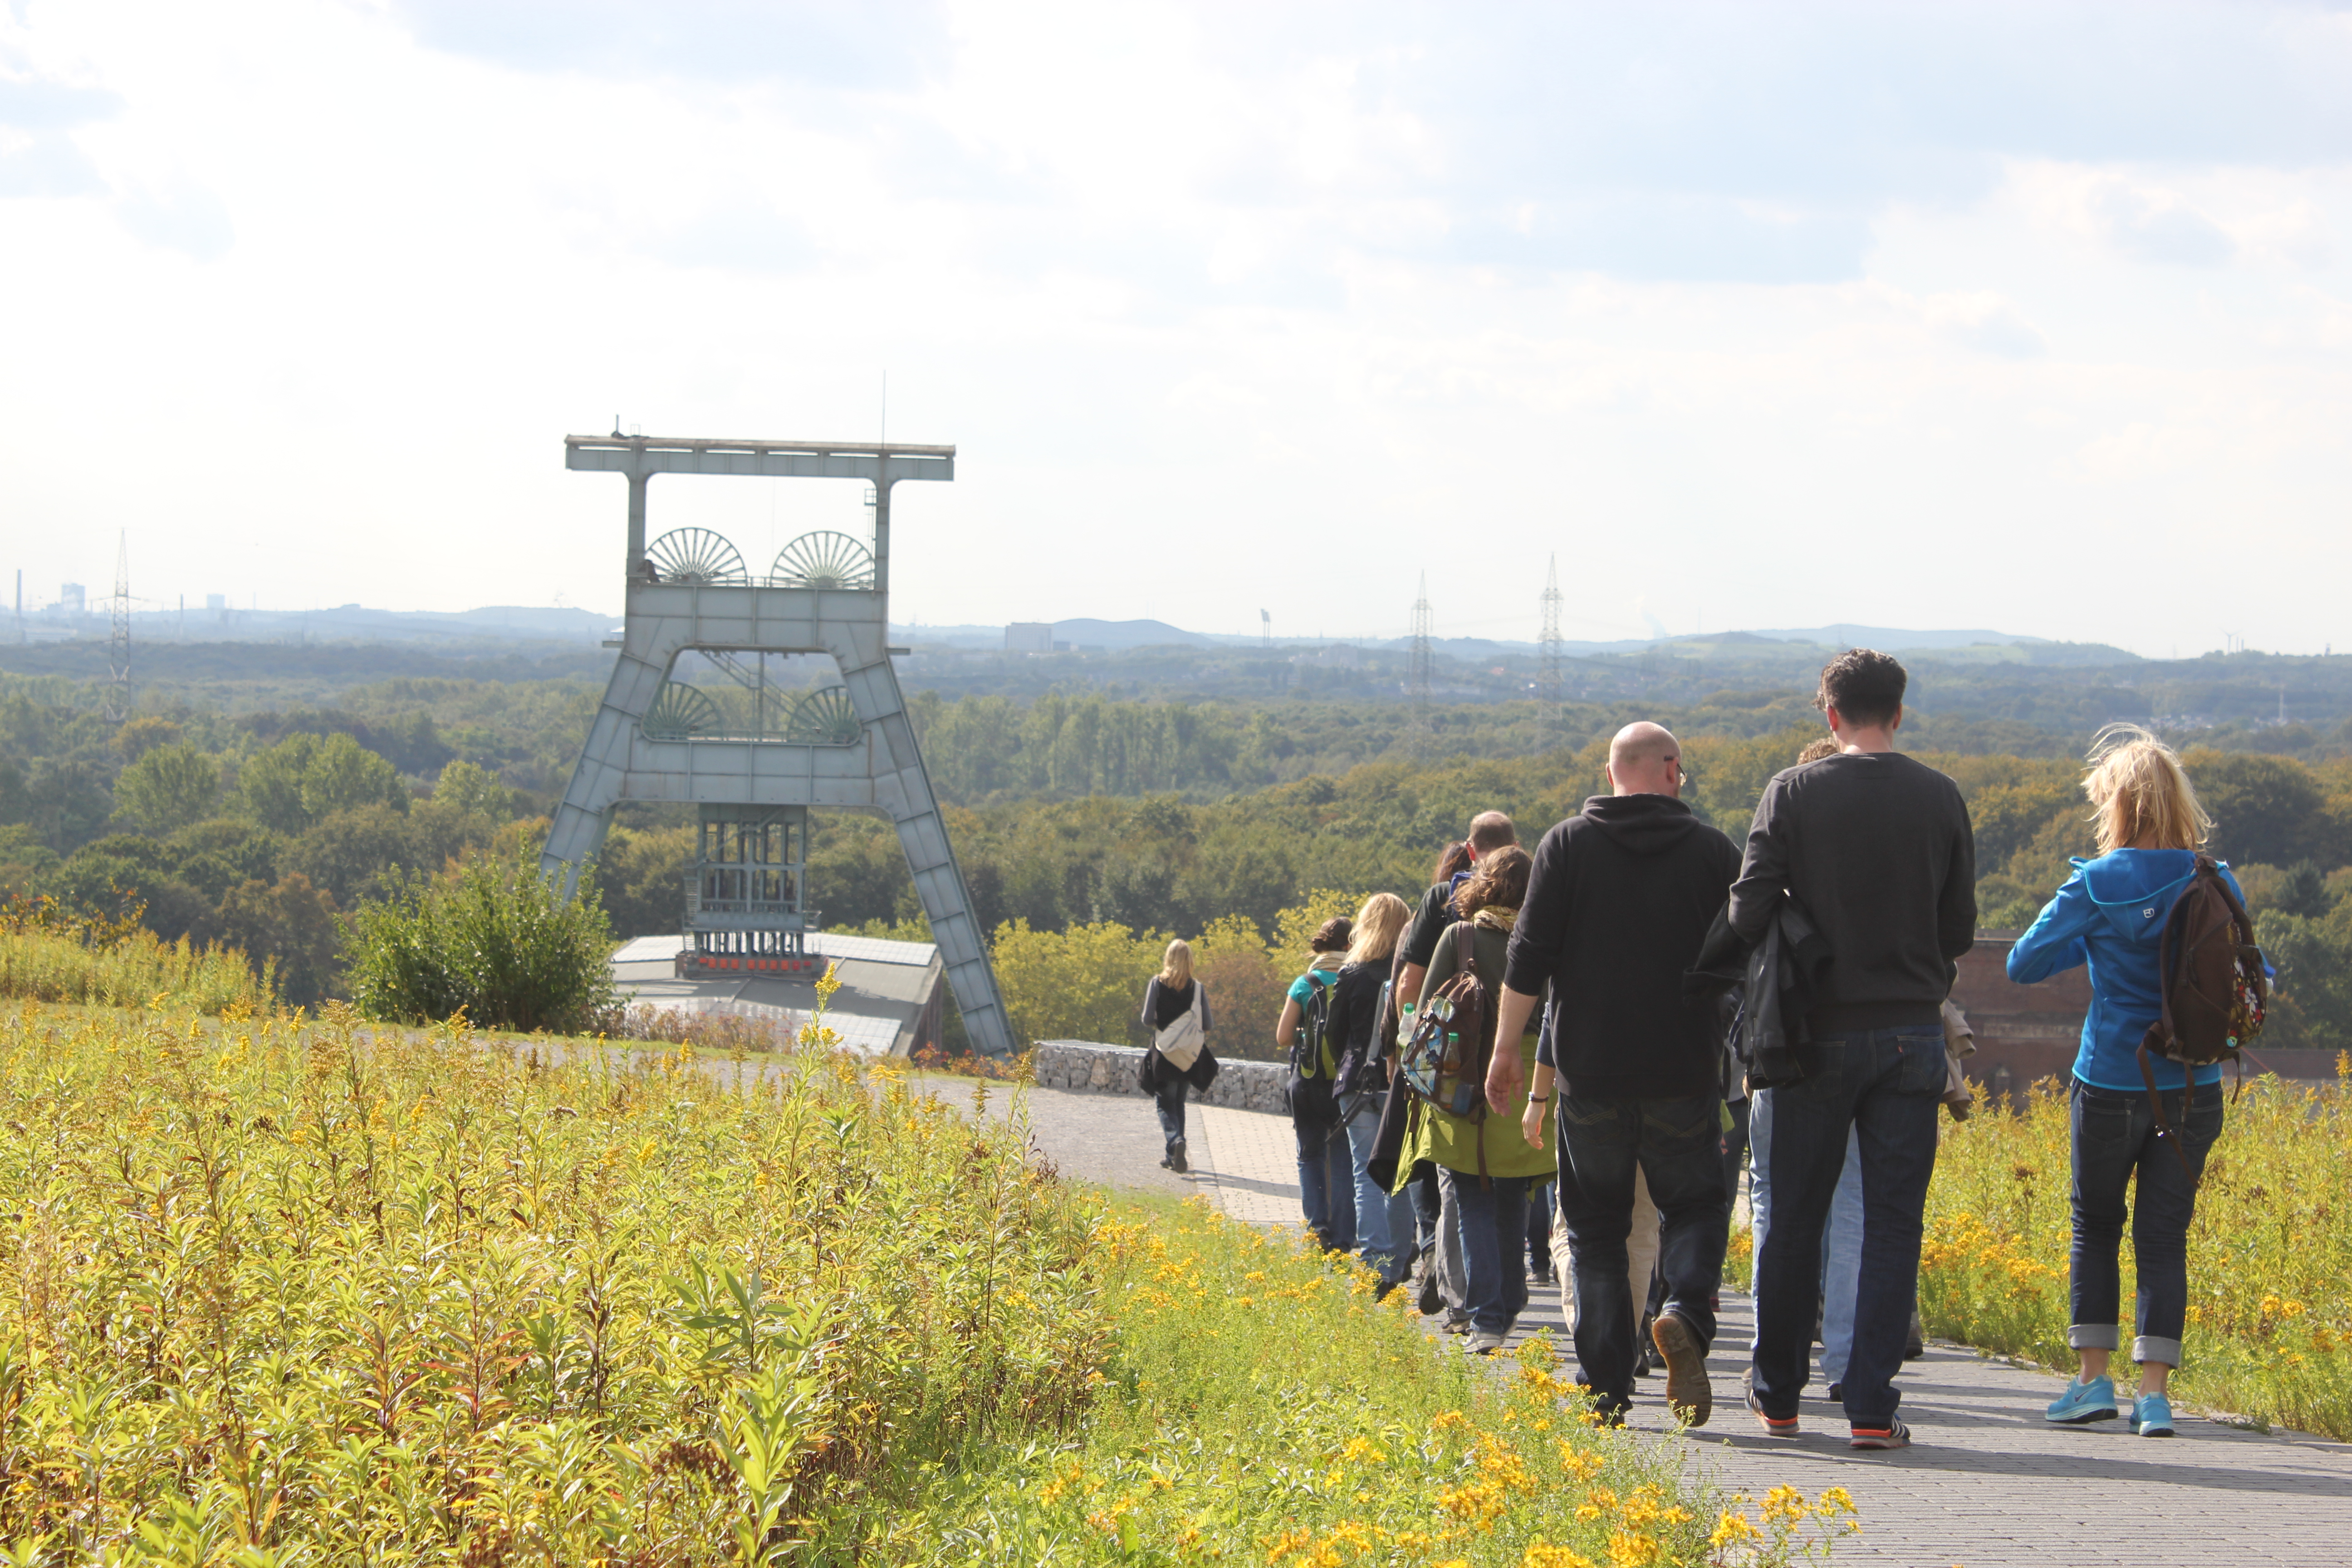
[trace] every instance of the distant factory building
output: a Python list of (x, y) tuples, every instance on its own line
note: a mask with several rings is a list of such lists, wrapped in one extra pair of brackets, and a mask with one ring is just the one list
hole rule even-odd
[(1025, 653), (1049, 653), (1055, 650), (1052, 623), (1013, 623), (1006, 626), (1004, 651)]

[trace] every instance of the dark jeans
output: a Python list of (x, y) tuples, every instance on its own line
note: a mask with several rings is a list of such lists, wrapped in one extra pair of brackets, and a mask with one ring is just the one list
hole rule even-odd
[(1551, 1273), (1551, 1247), (1552, 1184), (1547, 1181), (1531, 1190), (1527, 1206), (1526, 1247), (1530, 1274), (1549, 1279)]
[(1167, 1152), (1171, 1155), (1176, 1143), (1185, 1136), (1186, 1121), (1185, 1105), (1189, 1089), (1188, 1081), (1170, 1068), (1162, 1068), (1163, 1077), (1155, 1093), (1155, 1104)]
[(1723, 1166), (1725, 1187), (1728, 1198), (1736, 1204), (1738, 1191), (1740, 1172), (1748, 1152), (1752, 1100), (1745, 1098), (1726, 1103), (1732, 1115), (1733, 1127), (1722, 1136)]
[(1434, 1258), (1438, 1244), (1438, 1230), (1442, 1211), (1442, 1198), (1439, 1187), (1438, 1169), (1433, 1162), (1422, 1159), (1412, 1167), (1407, 1186), (1415, 1216), (1417, 1246), (1421, 1253)]
[(1768, 1415), (1792, 1417), (1807, 1377), (1821, 1289), (1823, 1234), (1845, 1161), (1849, 1127), (1858, 1134), (1864, 1218), (1853, 1349), (1841, 1384), (1846, 1415), (1859, 1428), (1889, 1426), (1900, 1401), (1891, 1379), (1899, 1371), (1916, 1297), (1924, 1203), (1937, 1154), (1937, 1113), (1948, 1073), (1940, 1023), (1827, 1035), (1808, 1048), (1808, 1076), (1771, 1092), (1769, 1224), (1757, 1270), (1758, 1333), (1753, 1355), (1754, 1392)]
[(2193, 1211), (2194, 1185), (2189, 1173), (2200, 1174), (2223, 1122), (2223, 1092), (2219, 1083), (2196, 1088), (2187, 1106), (2180, 1089), (2161, 1092), (2165, 1116), (2176, 1137), (2160, 1138), (2147, 1095), (2097, 1088), (2076, 1079), (2071, 1088), (2072, 1212), (2070, 1346), (2114, 1350), (2119, 1348), (2119, 1246), (2126, 1218), (2126, 1184), (2137, 1173), (2137, 1200), (2129, 1208), (2137, 1278), (2136, 1361), (2179, 1366), (2187, 1304), (2186, 1239)]
[(1630, 1233), (1637, 1167), (1661, 1215), (1660, 1265), (1666, 1285), (1665, 1310), (1683, 1319), (1705, 1352), (1717, 1331), (1714, 1308), (1727, 1238), (1730, 1205), (1721, 1179), (1719, 1094), (1669, 1100), (1577, 1096), (1562, 1096), (1557, 1118), (1562, 1169), (1559, 1201), (1570, 1240), (1577, 1307), (1575, 1345), (1584, 1373), (1605, 1408), (1622, 1410), (1630, 1403), (1638, 1319), (1643, 1305), (1629, 1296), (1627, 1239)]
[(1355, 1247), (1355, 1205), (1353, 1167), (1344, 1124), (1335, 1121), (1328, 1123), (1294, 1119), (1302, 1211), (1307, 1226), (1328, 1251), (1349, 1251)]
[(1494, 1176), (1483, 1184), (1478, 1175), (1442, 1169), (1439, 1179), (1452, 1187), (1460, 1230), (1465, 1282), (1465, 1302), (1474, 1331), (1507, 1335), (1528, 1300), (1528, 1279), (1519, 1260), (1527, 1222), (1528, 1194), (1533, 1178)]

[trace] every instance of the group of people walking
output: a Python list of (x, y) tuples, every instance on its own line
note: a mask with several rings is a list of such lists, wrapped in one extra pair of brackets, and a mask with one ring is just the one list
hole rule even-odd
[[(1941, 1104), (1965, 1116), (1967, 1026), (1948, 998), (1958, 959), (1975, 940), (1974, 853), (1969, 812), (1950, 778), (1895, 750), (1907, 676), (1891, 656), (1855, 648), (1824, 668), (1817, 699), (1831, 733), (1766, 786), (1743, 850), (1685, 804), (1681, 746), (1658, 724), (1628, 724), (1611, 742), (1605, 794), (1547, 831), (1530, 857), (1507, 816), (1485, 813), (1444, 856), (1417, 909), (1385, 892), (1318, 931), (1275, 1029), (1286, 1056), (1304, 1222), (1324, 1247), (1358, 1253), (1386, 1293), (1404, 1286), (1479, 1353), (1499, 1350), (1529, 1297), (1529, 1267), (1558, 1263), (1581, 1376), (1604, 1420), (1622, 1420), (1643, 1363), (1664, 1364), (1668, 1404), (1687, 1425), (1708, 1420), (1721, 1276), (1743, 1159), (1748, 1167), (1757, 1322), (1743, 1400), (1769, 1434), (1795, 1435), (1817, 1332), (1824, 1342), (1823, 1373), (1857, 1449), (1907, 1446), (1894, 1376), (1919, 1346), (1916, 1281)], [(2139, 1278), (2133, 1430), (2170, 1436), (2166, 1378), (2180, 1362), (2187, 1297), (2185, 1243), (2198, 1176), (2222, 1121), (2218, 1067), (2193, 1071), (2136, 1051), (2164, 1007), (2159, 940), (2210, 828), (2176, 755), (2149, 734), (2121, 728), (2102, 735), (2086, 777), (2099, 854), (2083, 861), (2010, 953), (2009, 973), (2024, 984), (2087, 963), (2094, 993), (2072, 1081), (2072, 1342), (2083, 1365), (2045, 1419), (2077, 1424), (2122, 1415), (2108, 1365), (2120, 1342), (2117, 1247), (2129, 1217)], [(1207, 1031), (1206, 1000), (1180, 942), (1145, 998), (1144, 1021), (1172, 1054), (1150, 1053), (1171, 1168), (1186, 1169), (1182, 1096), (1202, 1072), (1171, 1037)], [(1449, 1099), (1400, 1079), (1400, 1058), (1468, 971), (1484, 993), (1492, 1043), (1483, 1083)]]

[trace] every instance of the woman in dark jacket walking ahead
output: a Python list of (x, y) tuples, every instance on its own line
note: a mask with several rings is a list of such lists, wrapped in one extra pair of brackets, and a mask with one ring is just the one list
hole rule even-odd
[(1405, 1277), (1414, 1259), (1413, 1211), (1409, 1198), (1385, 1191), (1368, 1171), (1386, 1101), (1393, 1043), (1382, 1026), (1383, 991), (1396, 966), (1396, 949), (1412, 911), (1397, 894), (1380, 892), (1368, 899), (1356, 915), (1351, 942), (1332, 993), (1330, 1020), (1339, 1068), (1335, 1086), (1352, 1171), (1357, 1254), (1379, 1276), (1378, 1299), (1382, 1299)]
[[(1162, 971), (1147, 984), (1140, 1021), (1154, 1033), (1154, 1045), (1147, 1050), (1144, 1066), (1145, 1086), (1152, 1090), (1166, 1147), (1160, 1165), (1180, 1173), (1188, 1172), (1185, 1103), (1192, 1074), (1208, 1056), (1206, 1038), (1212, 1020), (1204, 985), (1193, 978), (1192, 950), (1187, 942), (1176, 939), (1165, 950)], [(1162, 1041), (1180, 1050), (1179, 1039), (1188, 1035), (1200, 1054), (1181, 1068), (1160, 1054)], [(1197, 1031), (1176, 1029), (1189, 1014), (1197, 1017)]]
[(2174, 1137), (2161, 1137), (2137, 1048), (2162, 1007), (2161, 937), (2211, 826), (2176, 754), (2148, 732), (2119, 724), (2101, 732), (2083, 786), (2095, 811), (2097, 858), (2074, 861), (2075, 872), (2013, 946), (2006, 963), (2010, 979), (2026, 984), (2087, 963), (2093, 993), (2070, 1087), (2073, 1227), (2068, 1342), (2081, 1355), (2081, 1373), (2044, 1412), (2051, 1423), (2074, 1425), (2114, 1418), (2120, 1413), (2108, 1363), (2120, 1343), (2118, 1252), (2126, 1216), (2126, 1185), (2137, 1173), (2136, 1201), (2129, 1206), (2138, 1285), (2134, 1359), (2141, 1365), (2131, 1425), (2139, 1436), (2173, 1436), (2168, 1375), (2180, 1363), (2188, 1302), (2186, 1246), (2197, 1181), (2224, 1120), (2220, 1065), (2197, 1068), (2192, 1079), (2180, 1064), (2151, 1056), (2147, 1064)]

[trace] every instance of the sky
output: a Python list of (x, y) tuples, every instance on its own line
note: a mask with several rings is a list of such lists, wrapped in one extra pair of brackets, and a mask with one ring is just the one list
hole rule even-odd
[[(0, 0), (0, 571), (22, 569), (29, 606), (74, 580), (106, 592), (122, 539), (141, 600), (425, 609), (621, 603), (625, 487), (562, 467), (567, 432), (953, 443), (955, 482), (900, 486), (894, 505), (892, 618), (936, 624), (1149, 616), (1199, 631), (1398, 637), (1423, 576), (1441, 635), (1532, 638), (1547, 563), (1557, 557), (1570, 640), (1843, 623), (1998, 630), (2184, 655), (2224, 646), (2316, 653), (2352, 628), (2352, 8), (2291, 5), (1571, 4), (751, 4), (738, 0), (226, 0), (211, 5)], [(759, 573), (799, 533), (865, 526), (855, 482), (662, 478), (651, 487), (651, 526), (718, 529)]]

